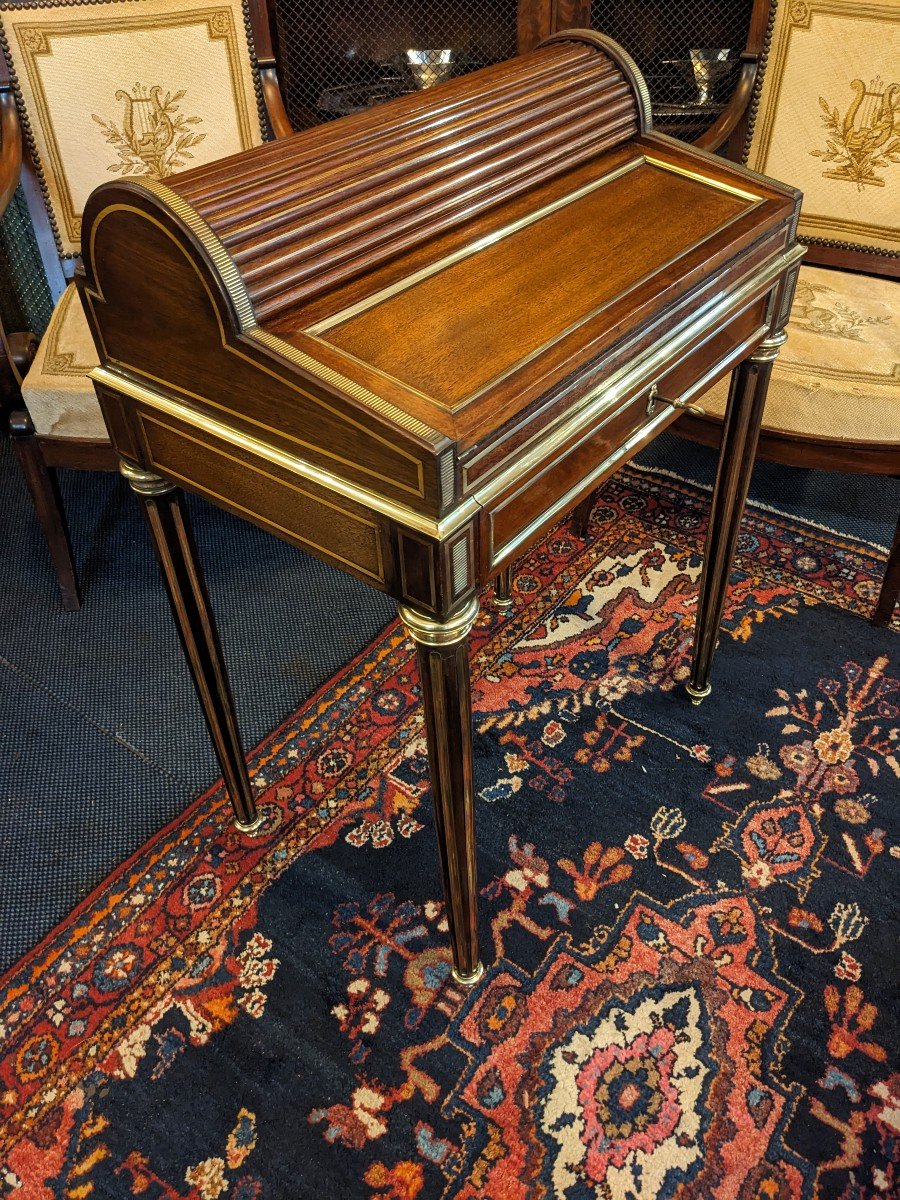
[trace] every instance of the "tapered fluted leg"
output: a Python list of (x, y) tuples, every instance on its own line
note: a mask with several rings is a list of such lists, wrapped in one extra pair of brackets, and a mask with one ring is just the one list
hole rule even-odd
[(572, 519), (573, 532), (582, 539), (587, 538), (589, 532), (591, 515), (598, 495), (598, 490), (593, 490), (585, 499), (580, 502), (574, 511)]
[(474, 598), (464, 609), (440, 623), (414, 609), (401, 605), (399, 613), (408, 633), (416, 642), (426, 725), (426, 731), (437, 836), (453, 958), (453, 976), (459, 984), (473, 985), (484, 972), (479, 956), (477, 921), (478, 899), (474, 815), (471, 702), (468, 637), (479, 608)]
[(513, 607), (511, 592), (512, 582), (512, 566), (507, 566), (498, 573), (494, 581), (494, 605), (501, 613), (508, 613)]
[(769, 379), (773, 364), (787, 335), (780, 332), (766, 339), (733, 373), (723, 428), (716, 480), (713, 493), (697, 613), (691, 677), (686, 689), (693, 703), (698, 705), (711, 691), (710, 676), (736, 543), (752, 471)]
[(180, 491), (161, 477), (123, 462), (120, 469), (141, 501), (184, 651), (191, 671), (234, 813), (236, 826), (247, 833), (260, 825), (240, 737), (232, 695), (218, 635), (183, 497)]

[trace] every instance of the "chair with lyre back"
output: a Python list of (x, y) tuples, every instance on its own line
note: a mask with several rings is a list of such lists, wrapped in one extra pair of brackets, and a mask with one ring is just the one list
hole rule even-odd
[[(773, 370), (757, 456), (796, 467), (900, 476), (900, 77), (900, 8), (894, 0), (859, 5), (858, 0), (781, 0), (771, 22), (760, 87), (750, 109), (746, 162), (752, 169), (798, 186), (805, 195), (797, 234), (809, 249), (800, 272), (785, 345)], [(706, 415), (684, 416), (677, 431), (708, 444), (718, 444), (728, 387), (718, 385), (700, 400)], [(874, 598), (874, 621), (889, 625), (900, 593), (900, 521), (879, 595)]]
[(30, 332), (0, 330), (0, 390), (22, 397), (9, 422), (15, 449), (57, 572), (64, 608), (78, 609), (81, 597), (55, 469), (115, 470), (116, 462), (89, 374), (98, 361), (72, 278), (79, 262), (82, 207), (93, 189), (108, 178), (151, 177), (161, 180), (179, 170), (209, 162), (290, 132), (277, 83), (265, 0), (0, 0), (0, 216), (21, 183), (56, 306), (39, 345)]

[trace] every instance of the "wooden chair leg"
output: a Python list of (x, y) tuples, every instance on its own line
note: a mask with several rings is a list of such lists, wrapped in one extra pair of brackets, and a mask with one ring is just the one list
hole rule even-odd
[(18, 410), (10, 416), (10, 428), (12, 443), (48, 547), (60, 590), (63, 608), (68, 611), (77, 611), (81, 606), (81, 599), (67, 522), (55, 469), (46, 464), (29, 415), (26, 410)]
[(900, 592), (900, 519), (899, 517), (879, 597), (873, 617), (873, 622), (880, 626), (888, 626), (891, 622)]

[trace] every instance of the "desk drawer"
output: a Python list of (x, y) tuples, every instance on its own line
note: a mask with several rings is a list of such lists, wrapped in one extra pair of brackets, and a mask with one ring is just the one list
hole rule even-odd
[[(665, 400), (692, 401), (732, 368), (764, 334), (773, 291), (759, 297), (717, 332), (699, 338), (679, 361), (618, 406), (604, 414), (591, 428), (578, 430), (560, 444), (554, 446), (552, 431), (546, 433), (547, 456), (498, 494), (490, 495), (490, 485), (476, 495), (486, 509), (481, 542), (481, 569), (488, 574), (514, 557), (519, 550), (574, 506), (682, 413)], [(654, 382), (661, 398), (649, 403)]]

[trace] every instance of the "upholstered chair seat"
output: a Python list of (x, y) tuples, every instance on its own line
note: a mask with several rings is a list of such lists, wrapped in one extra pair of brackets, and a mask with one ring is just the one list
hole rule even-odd
[[(774, 366), (763, 421), (763, 432), (843, 443), (854, 442), (897, 446), (900, 442), (900, 281), (813, 267), (802, 267), (788, 327), (788, 340)], [(710, 416), (723, 417), (727, 400), (729, 381), (725, 378), (702, 398), (702, 406)]]
[(67, 287), (55, 308), (49, 325), (22, 385), (22, 394), (37, 436), (109, 440), (89, 371), (99, 363), (75, 284)]

